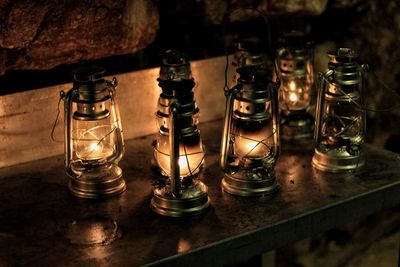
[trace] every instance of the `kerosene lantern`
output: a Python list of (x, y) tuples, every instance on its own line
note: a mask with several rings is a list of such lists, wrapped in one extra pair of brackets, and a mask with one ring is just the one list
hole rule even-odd
[(64, 102), (65, 106), (64, 113), (65, 164), (66, 172), (70, 178), (69, 183), (70, 192), (77, 197), (88, 198), (100, 198), (113, 196), (122, 193), (126, 188), (125, 182), (122, 176), (122, 171), (118, 164), (124, 153), (124, 144), (119, 113), (115, 97), (117, 82), (116, 77), (111, 81), (103, 79), (104, 69), (97, 67), (84, 67), (73, 71), (74, 79), (73, 88), (64, 95)]
[(277, 93), (279, 85), (270, 81), (270, 74), (262, 64), (253, 64), (247, 65), (245, 64), (236, 70), (238, 76), (236, 85), (226, 91), (226, 103), (223, 134), (222, 139), (220, 164), (224, 174), (221, 184), (223, 190), (231, 194), (241, 196), (260, 196), (270, 194), (276, 191), (277, 187), (274, 168), (279, 152), (279, 132), (278, 99)]
[(193, 91), (195, 84), (191, 74), (190, 64), (187, 59), (182, 53), (172, 50), (168, 50), (163, 54), (158, 81), (162, 90), (158, 102), (158, 110), (156, 114), (159, 130), (154, 144), (154, 157), (156, 164), (160, 170), (160, 178), (155, 186), (151, 203), (152, 210), (159, 214), (172, 217), (179, 217), (199, 214), (206, 211), (210, 204), (207, 192), (207, 187), (199, 178), (204, 162), (205, 153), (198, 127), (199, 110), (196, 104)]
[[(286, 144), (290, 145), (285, 147), (293, 146), (293, 144), (312, 144), (312, 140), (314, 131), (314, 117), (310, 114), (314, 114), (313, 105), (313, 99), (315, 94), (314, 90), (313, 57), (313, 51), (311, 43), (305, 41), (303, 37), (296, 32), (292, 32), (281, 39), (276, 55), (276, 64), (280, 81), (279, 97), (280, 117), (282, 145)], [(273, 79), (274, 81), (276, 78), (275, 72)]]
[(320, 73), (320, 87), (318, 93), (316, 116), (315, 141), (315, 153), (311, 163), (317, 170), (332, 172), (354, 171), (362, 168), (365, 162), (362, 147), (365, 135), (366, 119), (366, 115), (363, 96), (364, 86), (364, 73), (366, 65), (360, 66), (356, 61), (358, 54), (355, 50), (347, 48), (340, 48), (328, 53), (330, 60), (328, 65), (329, 69), (324, 73)]

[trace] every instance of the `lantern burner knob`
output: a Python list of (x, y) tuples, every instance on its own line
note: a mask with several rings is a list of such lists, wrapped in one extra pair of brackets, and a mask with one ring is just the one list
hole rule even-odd
[(190, 64), (186, 56), (181, 52), (173, 50), (166, 50), (162, 55), (162, 60), (160, 68), (160, 74), (158, 80), (161, 81), (169, 80), (170, 81), (175, 81), (188, 80), (192, 79), (191, 72)]

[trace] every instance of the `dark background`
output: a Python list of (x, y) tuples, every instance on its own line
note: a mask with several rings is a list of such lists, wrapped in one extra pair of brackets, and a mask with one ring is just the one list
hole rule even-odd
[[(66, 83), (72, 81), (71, 70), (83, 64), (94, 64), (104, 67), (109, 75), (125, 72), (155, 67), (159, 66), (159, 56), (162, 51), (169, 49), (175, 49), (185, 52), (191, 60), (195, 60), (225, 55), (225, 42), (228, 53), (232, 52), (232, 46), (228, 43), (238, 36), (257, 36), (265, 40), (266, 32), (265, 22), (262, 18), (254, 16), (244, 21), (228, 21), (225, 26), (225, 31), (223, 35), (222, 21), (214, 24), (204, 21), (203, 12), (203, 2), (193, 1), (164, 0), (157, 2), (160, 18), (159, 29), (155, 41), (139, 52), (109, 57), (68, 65), (64, 64), (48, 70), (10, 70), (0, 77), (0, 94), (5, 94), (44, 87), (52, 85)], [(362, 13), (357, 11), (362, 4), (344, 10), (342, 9), (328, 8), (322, 15), (313, 17), (293, 14), (289, 15), (273, 16), (269, 18), (273, 50), (281, 33), (291, 29), (303, 30), (308, 27), (309, 31), (307, 38), (317, 44), (326, 40), (333, 40), (339, 45), (345, 37), (349, 35), (348, 29), (358, 20)], [(268, 48), (269, 45), (265, 41), (265, 52), (270, 52)], [(188, 12), (188, 10), (196, 10), (196, 12)], [(340, 15), (341, 20), (337, 20)]]

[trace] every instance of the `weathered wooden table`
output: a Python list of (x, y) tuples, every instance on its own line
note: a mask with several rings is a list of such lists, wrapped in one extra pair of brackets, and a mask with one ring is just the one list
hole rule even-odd
[(128, 188), (121, 196), (99, 201), (78, 199), (68, 194), (66, 177), (63, 167), (63, 156), (55, 157), (0, 169), (0, 265), (59, 266), (141, 266), (222, 266), (243, 260), (289, 243), (394, 206), (400, 204), (400, 156), (366, 145), (367, 161), (365, 170), (358, 174), (326, 174), (313, 170), (310, 164), (312, 152), (292, 153), (282, 153), (277, 166), (277, 175), (281, 190), (271, 198), (238, 198), (222, 192), (219, 185), (222, 176), (218, 161), (222, 121), (201, 124), (202, 137), (208, 151), (203, 181), (208, 185), (212, 206), (208, 213), (198, 217), (188, 218), (165, 218), (155, 214), (149, 208), (152, 191), (151, 183), (156, 178), (151, 169), (152, 148), (151, 143), (154, 137), (150, 136), (126, 141), (126, 155), (120, 165), (123, 169)]

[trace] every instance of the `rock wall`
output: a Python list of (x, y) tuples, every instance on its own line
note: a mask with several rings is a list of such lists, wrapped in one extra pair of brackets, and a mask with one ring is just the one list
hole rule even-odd
[(391, 150), (400, 153), (400, 145), (399, 141), (400, 133), (400, 129), (399, 125), (400, 119), (400, 52), (399, 48), (400, 24), (400, 2), (393, 0), (382, 0), (378, 1), (368, 1), (360, 12), (364, 13), (354, 24), (349, 27), (349, 32), (343, 38), (343, 43), (348, 46), (356, 47), (360, 52), (362, 61), (369, 65), (370, 70), (367, 74), (367, 86), (366, 90), (367, 108), (378, 111), (368, 111), (368, 125), (369, 142), (373, 143)]
[(11, 1), (7, 0), (0, 0), (0, 75), (9, 69), (49, 69), (61, 64), (69, 64), (81, 61), (96, 59), (109, 56), (131, 53), (141, 50), (153, 41), (157, 32), (159, 19), (157, 7), (154, 1), (140, 0), (124, 0), (120, 1), (94, 0), (81, 1), (79, 0), (59, 1), (43, 0), (39, 1), (33, 0), (26, 1), (22, 0)]

